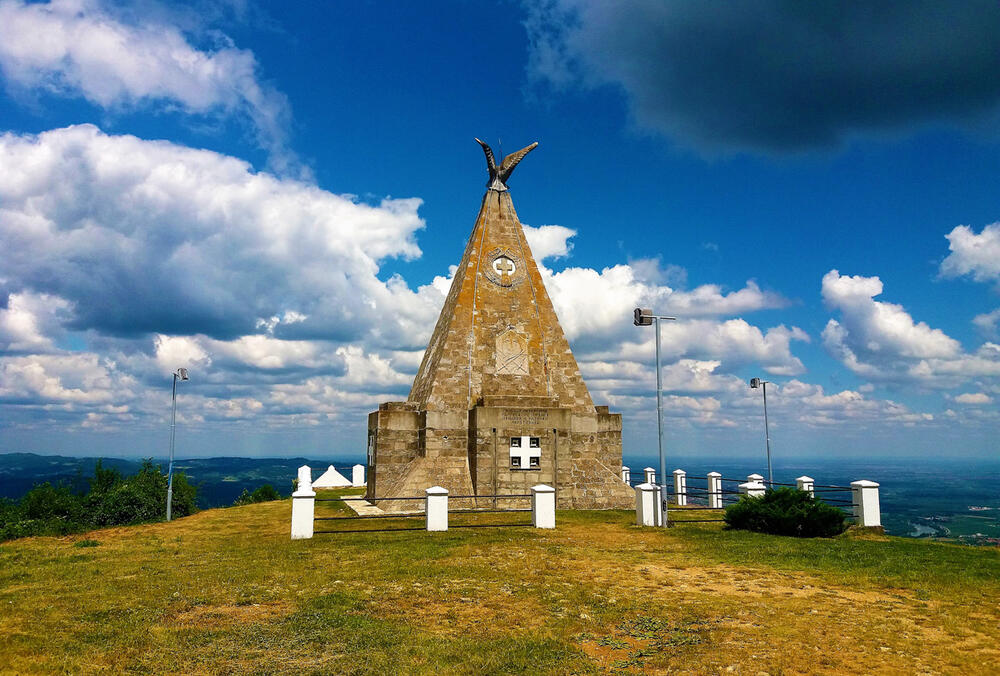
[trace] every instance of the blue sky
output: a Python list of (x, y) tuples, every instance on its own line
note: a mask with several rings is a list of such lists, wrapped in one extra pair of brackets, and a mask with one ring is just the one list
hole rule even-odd
[(624, 413), (626, 456), (650, 455), (655, 447), (653, 336), (630, 325), (637, 304), (681, 317), (664, 331), (668, 448), (684, 455), (759, 454), (763, 436), (760, 395), (745, 386), (751, 376), (767, 377), (774, 448), (790, 455), (996, 455), (1000, 428), (1000, 125), (1000, 12), (995, 3), (705, 3), (559, 0), (537, 3), (121, 3), (87, 0), (41, 3), (0, 2), (0, 451), (157, 456), (165, 452), (171, 371), (185, 365), (193, 375), (180, 391), (178, 446), (181, 455), (362, 455), (366, 414), (381, 401), (404, 399), (479, 206), (487, 174), (475, 135), (506, 152), (540, 141), (511, 181), (513, 199), (594, 399)]

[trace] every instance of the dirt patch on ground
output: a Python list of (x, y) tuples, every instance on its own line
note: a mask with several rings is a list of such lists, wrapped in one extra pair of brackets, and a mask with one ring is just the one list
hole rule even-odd
[(292, 610), (292, 605), (285, 602), (275, 602), (271, 603), (242, 605), (214, 605), (196, 606), (180, 612), (168, 619), (166, 623), (171, 627), (207, 629), (227, 628), (232, 626), (269, 620), (289, 614)]
[[(480, 636), (506, 635), (511, 632), (538, 628), (547, 621), (548, 616), (537, 599), (496, 589), (482, 590), (470, 595), (457, 595), (445, 589), (416, 585), (405, 590), (391, 589), (372, 602), (371, 614), (380, 617), (404, 621), (435, 635), (455, 636), (464, 634)], [(468, 587), (469, 580), (455, 580), (455, 586)]]
[(800, 575), (784, 575), (775, 572), (721, 565), (688, 568), (648, 563), (634, 567), (638, 581), (645, 581), (649, 589), (658, 589), (668, 586), (681, 593), (694, 591), (712, 593), (727, 596), (757, 596), (766, 595), (773, 597), (800, 598), (821, 597), (825, 600), (834, 597), (843, 602), (855, 604), (885, 603), (899, 605), (903, 603), (899, 595), (887, 594), (875, 590), (855, 591), (842, 587), (805, 583)]

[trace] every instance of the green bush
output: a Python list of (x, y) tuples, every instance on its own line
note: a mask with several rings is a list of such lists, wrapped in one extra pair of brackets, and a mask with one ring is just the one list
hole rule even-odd
[[(104, 468), (98, 460), (88, 493), (76, 492), (67, 484), (53, 485), (47, 482), (35, 486), (17, 502), (0, 498), (0, 540), (37, 535), (64, 535), (100, 527), (132, 524), (165, 519), (167, 476), (147, 458), (136, 475), (124, 478), (118, 470)], [(196, 488), (189, 483), (182, 472), (174, 472), (172, 516), (186, 516), (196, 511)]]
[(807, 492), (788, 487), (783, 487), (776, 490), (769, 490), (761, 497), (742, 497), (739, 502), (726, 508), (724, 520), (729, 528), (773, 534), (801, 537), (830, 537), (842, 533), (846, 528), (845, 515), (841, 510), (813, 497)]
[(79, 494), (73, 492), (69, 485), (63, 482), (53, 486), (49, 481), (35, 486), (17, 502), (5, 500), (0, 504), (0, 539), (9, 539), (39, 534), (50, 535), (64, 535), (82, 530), (80, 524), (85, 518), (85, 510)]
[(238, 506), (282, 499), (282, 496), (269, 483), (261, 486), (251, 493), (245, 488), (234, 502), (232, 506)]
[[(167, 476), (147, 458), (136, 475), (124, 479), (116, 470), (103, 470), (98, 464), (91, 490), (86, 499), (91, 521), (95, 526), (125, 525), (165, 519), (166, 507)], [(179, 517), (191, 514), (195, 509), (195, 488), (188, 483), (183, 472), (175, 472), (173, 482), (172, 517)]]
[(32, 488), (22, 499), (20, 505), (25, 517), (29, 519), (46, 521), (57, 520), (72, 522), (79, 520), (82, 513), (82, 507), (79, 496), (73, 493), (67, 484), (58, 484), (54, 486), (47, 481)]

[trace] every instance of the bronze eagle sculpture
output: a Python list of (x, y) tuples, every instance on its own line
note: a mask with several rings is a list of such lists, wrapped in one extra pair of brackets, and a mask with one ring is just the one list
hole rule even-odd
[(506, 183), (518, 163), (531, 151), (538, 146), (537, 141), (507, 156), (503, 160), (499, 168), (496, 165), (492, 150), (488, 144), (477, 138), (475, 140), (481, 145), (485, 153), (489, 174), (488, 189), (500, 192), (509, 190)]

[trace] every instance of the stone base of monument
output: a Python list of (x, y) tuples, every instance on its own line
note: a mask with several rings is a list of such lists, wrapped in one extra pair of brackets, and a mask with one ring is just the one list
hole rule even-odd
[[(546, 484), (554, 487), (558, 508), (595, 509), (630, 509), (634, 500), (631, 488), (620, 479), (621, 415), (609, 413), (606, 407), (596, 407), (590, 416), (566, 407), (538, 405), (553, 402), (543, 397), (487, 397), (462, 420), (457, 416), (420, 410), (408, 402), (383, 403), (369, 418), (370, 445), (368, 498), (419, 496), (429, 484), (446, 487), (452, 496), (528, 496), (533, 485)], [(451, 504), (458, 509), (490, 508), (521, 509), (530, 507), (530, 497), (509, 499), (488, 497), (471, 499), (451, 498)], [(379, 504), (386, 512), (409, 511), (423, 507), (416, 501), (398, 500)]]

